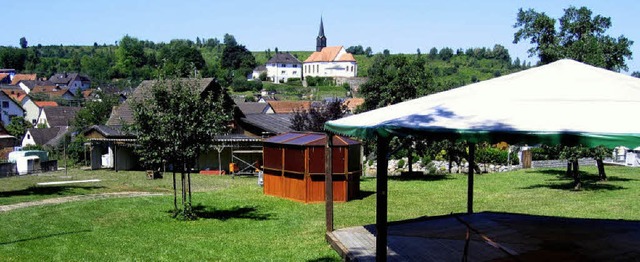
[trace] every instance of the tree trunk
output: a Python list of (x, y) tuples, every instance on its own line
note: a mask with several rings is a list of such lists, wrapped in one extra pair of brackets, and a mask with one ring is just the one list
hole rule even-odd
[(450, 147), (447, 153), (448, 155), (449, 165), (448, 170), (451, 175), (452, 172), (452, 167), (453, 159), (452, 148)]
[(580, 190), (581, 188), (581, 183), (579, 171), (579, 165), (578, 160), (574, 160), (572, 164), (573, 168), (573, 175), (574, 181), (575, 187), (574, 185), (574, 190)]
[(187, 171), (188, 183), (188, 201), (189, 213), (191, 213), (192, 205), (192, 197), (191, 184), (191, 180), (190, 171)]
[(607, 180), (607, 176), (606, 175), (604, 166), (602, 158), (598, 158), (597, 160), (596, 158), (598, 170), (600, 181), (605, 181)]
[(183, 215), (186, 210), (186, 200), (185, 202), (186, 197), (185, 184), (186, 183), (185, 178), (185, 174), (183, 169), (181, 172), (181, 193), (182, 201)]
[(567, 169), (565, 175), (567, 176), (571, 176), (573, 175), (572, 170), (572, 161), (568, 160), (567, 163)]
[(412, 154), (413, 156), (413, 151), (411, 147), (411, 145), (408, 149), (408, 161), (407, 161), (409, 166), (408, 167), (408, 172), (411, 174), (413, 171), (412, 167), (413, 163), (413, 159)]
[(175, 170), (172, 171), (173, 175), (173, 182), (174, 200), (174, 213), (178, 211), (177, 202), (177, 191), (176, 178), (176, 174)]

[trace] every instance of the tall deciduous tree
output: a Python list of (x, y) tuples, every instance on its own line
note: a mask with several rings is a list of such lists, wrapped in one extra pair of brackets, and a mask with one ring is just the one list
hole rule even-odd
[(363, 107), (364, 112), (370, 110), (411, 99), (432, 93), (431, 77), (427, 72), (424, 59), (420, 57), (411, 59), (404, 56), (394, 56), (381, 54), (375, 56), (374, 61), (368, 72), (369, 80), (361, 86), (361, 94), (365, 100)]
[(519, 29), (514, 35), (514, 43), (529, 39), (534, 46), (528, 50), (530, 56), (537, 55), (543, 65), (560, 59), (567, 58), (615, 71), (628, 70), (625, 59), (631, 59), (632, 52), (629, 47), (634, 43), (623, 35), (616, 38), (604, 34), (611, 26), (611, 19), (600, 15), (592, 16), (592, 11), (585, 7), (577, 8), (572, 6), (564, 10), (564, 15), (558, 19), (560, 27), (556, 28), (555, 20), (544, 13), (539, 13), (532, 9), (525, 10), (519, 9), (514, 27)]
[(26, 49), (28, 45), (28, 42), (25, 37), (21, 37), (19, 41), (20, 41), (20, 46), (22, 49)]
[(115, 59), (116, 57), (115, 68), (122, 76), (129, 77), (135, 76), (139, 68), (146, 64), (143, 43), (136, 38), (126, 35), (119, 41), (118, 46), (115, 52)]
[(176, 171), (181, 173), (181, 191), (182, 207), (177, 207), (177, 198), (174, 198), (174, 206), (176, 210), (176, 215), (182, 215), (187, 219), (194, 217), (191, 207), (191, 188), (190, 171), (194, 166), (198, 157), (202, 152), (213, 149), (215, 135), (228, 133), (229, 123), (232, 119), (232, 112), (230, 108), (225, 106), (225, 92), (215, 81), (202, 91), (202, 84), (196, 79), (174, 79), (166, 80), (162, 79), (156, 81), (150, 88), (147, 98), (141, 101), (133, 101), (132, 108), (135, 122), (131, 128), (137, 135), (138, 144), (137, 151), (145, 165), (156, 170), (164, 162), (173, 167), (174, 190), (176, 190)]
[(291, 118), (291, 128), (298, 131), (309, 131), (322, 132), (324, 129), (324, 122), (341, 118), (348, 113), (348, 107), (339, 100), (335, 100), (319, 108), (313, 107), (307, 110), (303, 109), (304, 110), (295, 111)]

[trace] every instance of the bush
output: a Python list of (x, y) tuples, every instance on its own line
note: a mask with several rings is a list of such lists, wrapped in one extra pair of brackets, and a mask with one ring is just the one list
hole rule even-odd
[(397, 163), (397, 168), (400, 169), (404, 168), (405, 164), (405, 160), (404, 159), (400, 159)]
[(476, 151), (476, 163), (495, 164), (507, 164), (509, 158), (510, 163), (511, 164), (518, 164), (519, 162), (516, 152), (512, 152), (510, 158), (507, 150), (501, 150), (496, 148), (490, 147), (484, 148), (478, 148)]
[(286, 84), (292, 86), (302, 86), (301, 79), (299, 78), (291, 78), (287, 79), (287, 80)]
[(318, 77), (308, 76), (304, 78), (307, 82), (307, 85), (310, 86), (333, 86), (335, 85), (334, 80), (332, 77)]
[(257, 79), (252, 81), (248, 81), (243, 77), (235, 77), (231, 85), (234, 91), (237, 92), (254, 91), (258, 91), (262, 90), (263, 85), (261, 81)]

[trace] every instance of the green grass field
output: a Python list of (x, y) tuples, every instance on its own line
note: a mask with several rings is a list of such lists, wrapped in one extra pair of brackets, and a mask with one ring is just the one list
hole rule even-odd
[[(168, 195), (146, 197), (99, 199), (25, 208), (0, 213), (0, 261), (75, 261), (79, 260), (98, 261), (146, 260), (157, 261), (266, 261), (331, 261), (340, 259), (324, 240), (324, 204), (305, 204), (263, 195), (255, 177), (228, 177), (193, 175), (194, 193), (193, 197), (200, 219), (193, 221), (179, 221), (171, 218), (169, 211), (172, 207), (171, 176), (166, 174), (164, 179), (148, 180), (143, 172), (82, 171), (72, 169), (67, 173), (59, 172), (34, 176), (13, 177), (0, 179), (0, 205), (72, 195), (130, 191), (162, 192)], [(621, 167), (607, 167), (609, 179), (606, 183), (597, 181), (595, 168), (583, 166), (584, 191), (571, 191), (572, 180), (563, 176), (563, 170), (522, 170), (506, 173), (477, 175), (475, 185), (475, 211), (495, 211), (573, 217), (640, 220), (640, 170)], [(391, 178), (389, 182), (389, 217), (391, 221), (466, 211), (466, 175), (453, 174), (444, 176), (432, 176), (417, 180), (402, 180)], [(363, 178), (361, 184), (363, 198), (335, 205), (335, 222), (337, 228), (375, 223), (375, 178)], [(101, 178), (101, 182), (68, 186), (34, 186), (37, 182)]]

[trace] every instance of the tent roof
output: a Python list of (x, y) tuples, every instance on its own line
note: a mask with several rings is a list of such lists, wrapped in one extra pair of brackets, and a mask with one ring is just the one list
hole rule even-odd
[(473, 142), (487, 141), (492, 142), (506, 141), (510, 143), (537, 143), (596, 146), (603, 145), (611, 147), (623, 145), (633, 148), (640, 145), (640, 123), (634, 115), (640, 108), (640, 79), (570, 60), (561, 60), (553, 63), (431, 95), (332, 121), (325, 123), (325, 129), (340, 134), (362, 138), (373, 138), (378, 135), (385, 137), (397, 136), (401, 137), (412, 136), (439, 139), (443, 138), (467, 140)]

